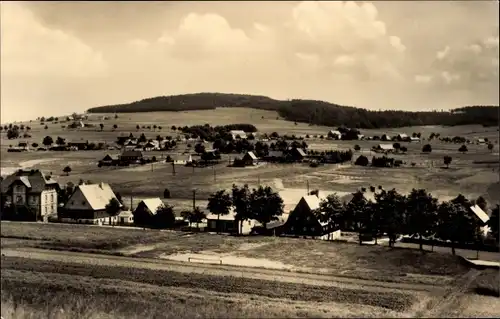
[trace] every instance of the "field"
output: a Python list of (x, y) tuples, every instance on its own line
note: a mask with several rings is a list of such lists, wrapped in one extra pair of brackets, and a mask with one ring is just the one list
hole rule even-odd
[[(498, 197), (493, 195), (499, 191), (498, 164), (473, 164), (474, 161), (485, 161), (498, 160), (498, 143), (492, 153), (483, 145), (469, 145), (469, 152), (463, 155), (457, 151), (459, 145), (442, 143), (438, 141), (431, 142), (433, 149), (432, 154), (421, 154), (422, 143), (404, 143), (408, 148), (408, 154), (393, 156), (402, 159), (408, 164), (400, 168), (385, 169), (356, 167), (351, 164), (341, 165), (328, 165), (312, 168), (305, 164), (281, 165), (268, 164), (250, 168), (228, 168), (226, 162), (238, 155), (224, 155), (222, 163), (213, 168), (188, 168), (177, 165), (175, 177), (171, 165), (160, 163), (140, 167), (118, 168), (97, 168), (97, 162), (107, 153), (115, 154), (120, 151), (40, 152), (8, 153), (4, 150), (10, 144), (16, 144), (17, 140), (7, 141), (5, 133), (1, 133), (2, 156), (1, 160), (2, 174), (7, 174), (18, 168), (39, 168), (49, 173), (62, 184), (84, 180), (108, 182), (123, 196), (132, 197), (132, 207), (143, 197), (162, 196), (164, 188), (170, 189), (173, 204), (180, 209), (192, 207), (192, 190), (196, 189), (197, 206), (203, 207), (210, 193), (216, 190), (229, 187), (235, 182), (242, 184), (247, 183), (252, 187), (262, 184), (269, 185), (280, 191), (286, 201), (295, 202), (296, 193), (305, 193), (307, 181), (311, 188), (326, 192), (336, 192), (343, 196), (359, 188), (374, 185), (395, 188), (402, 192), (407, 192), (413, 187), (424, 187), (442, 200), (446, 200), (461, 193), (472, 198), (482, 195), (491, 203), (498, 202)], [(88, 122), (98, 127), (71, 131), (61, 128), (61, 124), (48, 124), (47, 131), (38, 122), (24, 123), (31, 126), (32, 138), (27, 141), (40, 143), (44, 136), (63, 137), (69, 141), (82, 140), (97, 142), (113, 143), (119, 135), (133, 133), (137, 135), (143, 133), (148, 137), (175, 135), (170, 126), (202, 124), (220, 125), (232, 123), (250, 123), (255, 125), (260, 132), (314, 136), (327, 133), (331, 128), (279, 120), (274, 112), (249, 109), (226, 108), (204, 111), (122, 114), (116, 120), (109, 114), (110, 120), (102, 120), (103, 115), (91, 114)], [(471, 139), (485, 137), (497, 144), (498, 133), (496, 128), (485, 128), (478, 125), (453, 127), (415, 127), (380, 130), (361, 130), (365, 136), (375, 135), (420, 132), (426, 138), (432, 131), (444, 136), (464, 136)], [(372, 155), (369, 150), (377, 141), (331, 141), (312, 137), (306, 140), (310, 149), (320, 150), (353, 148), (354, 144), (359, 144), (361, 148), (360, 154)], [(148, 152), (147, 156), (155, 156), (159, 159), (184, 153), (186, 146), (182, 144), (173, 152)], [(161, 125), (163, 130), (145, 129), (136, 130), (135, 125)], [(443, 155), (451, 155), (453, 159), (449, 169), (443, 169)], [(61, 170), (68, 165), (73, 169), (67, 177)], [(102, 122), (105, 126), (101, 133), (98, 124)], [(114, 123), (119, 127), (115, 131), (111, 130)]]

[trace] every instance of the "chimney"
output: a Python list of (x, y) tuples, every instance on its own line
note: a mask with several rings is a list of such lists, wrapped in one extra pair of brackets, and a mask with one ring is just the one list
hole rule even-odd
[(99, 186), (102, 190), (104, 187), (104, 186), (103, 182), (101, 182), (100, 181)]

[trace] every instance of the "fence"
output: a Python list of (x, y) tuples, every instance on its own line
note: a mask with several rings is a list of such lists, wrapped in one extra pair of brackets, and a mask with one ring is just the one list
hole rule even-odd
[(188, 262), (191, 262), (192, 260), (197, 261), (195, 260), (206, 261), (211, 261), (213, 262), (218, 260), (220, 265), (222, 265), (222, 259), (218, 258), (219, 259), (207, 258), (193, 257), (189, 257), (188, 260)]

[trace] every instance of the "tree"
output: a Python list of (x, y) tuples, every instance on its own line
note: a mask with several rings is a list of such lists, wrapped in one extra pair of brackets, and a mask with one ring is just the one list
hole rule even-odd
[(427, 153), (428, 153), (432, 152), (432, 148), (430, 144), (427, 144), (423, 146), (422, 151), (422, 152)]
[(423, 250), (423, 238), (434, 233), (436, 229), (437, 218), (438, 200), (429, 193), (427, 193), (425, 189), (412, 189), (411, 193), (407, 197), (406, 208), (405, 233), (410, 234), (417, 234), (419, 237), (419, 245), (420, 250)]
[(48, 128), (47, 124), (46, 126), (45, 124), (44, 129), (47, 130)]
[(102, 132), (104, 128), (104, 124), (102, 123), (100, 123), (100, 128)]
[(358, 231), (359, 233), (360, 245), (361, 243), (361, 234), (367, 231), (370, 223), (370, 211), (366, 208), (368, 208), (368, 203), (363, 192), (359, 191), (352, 194), (353, 198), (345, 206), (345, 213), (348, 219), (353, 220), (353, 224), (352, 227), (354, 231)]
[(465, 144), (461, 146), (458, 151), (463, 153), (464, 154), (469, 151), (468, 150), (468, 149), (466, 145)]
[(34, 144), (33, 142), (31, 146), (34, 148), (36, 148), (40, 145), (39, 144), (35, 142)]
[(165, 188), (163, 195), (164, 198), (170, 198), (171, 196), (170, 192), (168, 188)]
[(346, 211), (344, 206), (340, 199), (336, 193), (328, 195), (325, 199), (320, 202), (320, 207), (316, 214), (318, 218), (321, 222), (327, 222), (332, 223), (335, 227), (335, 229), (345, 229), (346, 225), (347, 224), (352, 222), (352, 220), (346, 220)]
[(497, 204), (495, 208), (492, 210), (490, 218), (488, 222), (488, 226), (490, 227), (490, 231), (497, 244), (498, 242), (499, 244), (499, 210), (500, 206)]
[(162, 205), (158, 207), (156, 211), (153, 219), (153, 223), (154, 227), (161, 228), (173, 228), (175, 224), (175, 216), (173, 208), (173, 206), (167, 205)]
[(70, 175), (68, 174), (72, 171), (71, 167), (67, 166), (63, 169), (64, 174), (65, 172), (68, 177)]
[(448, 169), (449, 167), (449, 165), (452, 161), (452, 157), (450, 156), (444, 156), (444, 164), (445, 164)]
[(178, 130), (177, 129), (177, 128), (174, 124), (172, 127), (171, 125), (171, 130), (174, 131)]
[(438, 209), (438, 219), (437, 234), (440, 239), (450, 241), (452, 245), (452, 254), (455, 255), (456, 244), (477, 241), (479, 230), (479, 225), (476, 220), (471, 214), (468, 207), (464, 203), (463, 196), (459, 195), (457, 198), (448, 202), (443, 202)]
[(403, 153), (406, 153), (408, 150), (406, 146), (401, 146), (400, 149)]
[(114, 124), (113, 127), (114, 131), (115, 130), (118, 128), (117, 124)]
[(198, 228), (198, 224), (204, 219), (206, 218), (206, 216), (204, 212), (199, 209), (201, 208), (198, 207), (194, 207), (196, 208), (192, 211), (183, 211), (181, 212), (181, 216), (189, 221), (190, 224), (195, 223), (197, 228)]
[(242, 229), (243, 222), (252, 218), (250, 203), (250, 197), (251, 193), (249, 188), (247, 184), (239, 188), (236, 184), (233, 184), (232, 189), (232, 205), (235, 211), (235, 220), (239, 226), (239, 233), (241, 233)]
[(136, 129), (137, 131), (141, 128), (140, 127), (139, 125), (136, 125)]
[(361, 155), (356, 159), (355, 164), (356, 165), (363, 166), (367, 166), (369, 164), (369, 160), (366, 156), (362, 155)]
[[(117, 216), (120, 211), (122, 206), (119, 201), (115, 198), (111, 198), (108, 204), (106, 204), (105, 209), (106, 213), (111, 217), (112, 216)], [(110, 219), (110, 223), (111, 225), (111, 221)]]
[(226, 193), (226, 190), (220, 190), (210, 195), (208, 199), (207, 209), (213, 214), (217, 215), (217, 231), (219, 232), (220, 223), (219, 221), (221, 216), (229, 215), (232, 204), (232, 200), (230, 194)]
[(401, 144), (397, 142), (395, 143), (393, 143), (393, 148), (397, 151), (399, 151), (401, 147)]
[(14, 139), (19, 137), (19, 131), (16, 129), (8, 129), (7, 134), (7, 138), (10, 139)]
[(354, 147), (355, 152), (356, 151), (359, 151), (361, 149), (359, 145), (357, 143)]
[(194, 149), (196, 153), (201, 154), (205, 152), (205, 146), (203, 144), (199, 143), (197, 144), (196, 144)]
[[(373, 211), (374, 215), (373, 222), (373, 228), (375, 231), (375, 237), (381, 233), (387, 233), (389, 240), (389, 246), (393, 246), (397, 237), (401, 233), (403, 229), (404, 213), (406, 205), (406, 198), (394, 189), (387, 191), (383, 190), (383, 191), (375, 195), (376, 202)], [(377, 237), (374, 238), (377, 242)]]
[(43, 145), (48, 147), (49, 146), (53, 144), (54, 142), (51, 136), (48, 136), (44, 137), (44, 138), (42, 142)]
[(494, 148), (494, 144), (490, 143), (488, 143), (488, 146), (487, 146), (490, 151), (492, 152)]
[(264, 187), (259, 185), (259, 189), (253, 189), (253, 190), (250, 196), (250, 205), (252, 213), (254, 219), (261, 223), (264, 229), (265, 229), (268, 223), (278, 219), (277, 217), (283, 215), (283, 201), (277, 192), (275, 192), (268, 186)]
[(65, 139), (61, 137), (57, 137), (56, 140), (56, 144), (59, 145), (65, 145)]

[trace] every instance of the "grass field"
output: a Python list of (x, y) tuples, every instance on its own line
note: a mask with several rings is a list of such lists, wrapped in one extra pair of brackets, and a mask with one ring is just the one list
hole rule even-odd
[[(402, 159), (408, 164), (400, 168), (384, 169), (329, 165), (312, 168), (305, 164), (283, 165), (266, 165), (250, 168), (230, 168), (225, 161), (238, 156), (235, 154), (224, 156), (224, 162), (214, 168), (190, 168), (178, 166), (174, 177), (171, 165), (160, 163), (138, 167), (120, 168), (98, 168), (96, 163), (108, 153), (119, 153), (119, 151), (42, 152), (6, 153), (5, 149), (10, 144), (16, 144), (18, 140), (8, 141), (5, 134), (1, 132), (2, 157), (0, 163), (2, 174), (7, 174), (18, 168), (38, 168), (50, 173), (62, 184), (69, 182), (77, 183), (80, 179), (110, 183), (114, 190), (125, 196), (141, 197), (161, 196), (165, 188), (170, 189), (174, 205), (181, 209), (191, 207), (192, 188), (197, 190), (197, 199), (204, 202), (214, 190), (230, 187), (235, 181), (255, 187), (258, 183), (270, 185), (286, 193), (288, 189), (305, 189), (307, 180), (311, 188), (329, 192), (350, 193), (361, 187), (366, 187), (372, 184), (396, 188), (405, 193), (413, 187), (424, 187), (443, 200), (461, 193), (474, 198), (481, 195), (491, 202), (498, 202), (498, 197), (493, 195), (500, 189), (497, 164), (473, 164), (473, 161), (498, 160), (498, 144), (491, 153), (484, 145), (468, 145), (469, 153), (463, 154), (457, 152), (459, 145), (442, 143), (438, 141), (431, 142), (433, 149), (432, 154), (421, 154), (422, 143), (404, 143), (408, 148), (408, 154), (393, 156)], [(232, 123), (250, 123), (255, 125), (260, 132), (303, 135), (326, 134), (331, 128), (279, 120), (275, 112), (236, 108), (224, 108), (204, 111), (143, 113), (120, 114), (118, 120), (107, 114), (111, 119), (102, 121), (102, 114), (90, 114), (89, 122), (98, 128), (87, 128), (71, 131), (61, 128), (61, 124), (48, 124), (48, 130), (43, 129), (39, 122), (25, 123), (32, 128), (30, 142), (41, 142), (44, 136), (63, 137), (69, 141), (78, 140), (113, 143), (118, 135), (131, 133), (138, 134), (145, 133), (147, 137), (175, 135), (170, 126), (202, 124), (220, 125)], [(482, 137), (498, 143), (498, 132), (496, 128), (485, 128), (479, 125), (451, 127), (414, 127), (378, 130), (361, 130), (366, 136), (374, 135), (421, 132), (425, 138), (433, 131), (444, 136), (465, 136), (471, 139)], [(320, 150), (353, 148), (354, 144), (359, 144), (362, 150), (355, 155), (354, 160), (359, 154), (372, 155), (369, 150), (377, 141), (334, 141), (312, 138), (307, 140), (310, 149)], [(159, 159), (185, 152), (185, 145), (181, 144), (174, 152), (147, 152), (148, 156), (155, 156)], [(162, 125), (162, 131), (144, 129), (136, 130), (136, 125)], [(451, 155), (453, 159), (449, 169), (442, 169), (443, 155)], [(69, 176), (62, 173), (62, 169), (68, 165), (73, 169)], [(101, 122), (106, 126), (102, 132), (98, 126)], [(112, 124), (118, 125), (118, 130), (112, 131)], [(132, 200), (135, 206), (138, 200)]]

